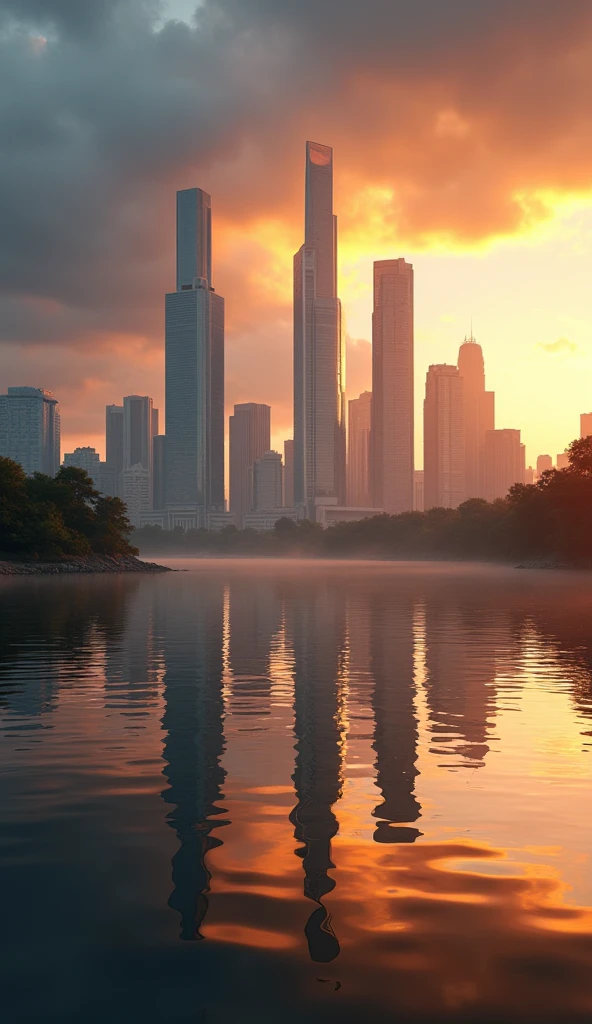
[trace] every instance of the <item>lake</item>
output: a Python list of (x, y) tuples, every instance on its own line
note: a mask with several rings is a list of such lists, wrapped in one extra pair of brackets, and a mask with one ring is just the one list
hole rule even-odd
[(194, 560), (169, 564), (189, 571), (153, 576), (0, 579), (0, 853), (3, 920), (0, 963), (3, 1021), (81, 1022), (407, 1022), (590, 1021), (592, 1009), (592, 575), (468, 565), (260, 560)]

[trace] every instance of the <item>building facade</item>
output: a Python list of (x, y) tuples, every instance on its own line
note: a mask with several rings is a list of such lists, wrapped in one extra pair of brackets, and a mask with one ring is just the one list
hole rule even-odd
[(281, 508), (283, 503), (282, 472), (282, 457), (280, 453), (273, 451), (267, 451), (254, 463), (253, 482), (253, 511), (260, 512)]
[(373, 504), (392, 514), (413, 510), (414, 434), (414, 385), (413, 268), (403, 258), (376, 262), (374, 266), (374, 294), (372, 340), (372, 434), (371, 467)]
[(418, 511), (423, 512), (425, 508), (424, 497), (424, 470), (415, 470), (414, 475), (414, 511)]
[(0, 395), (0, 456), (9, 458), (20, 464), (27, 475), (31, 475), (37, 472), (55, 477), (60, 465), (60, 414), (58, 401), (50, 391), (31, 387), (8, 387), (6, 395)]
[(491, 501), (506, 497), (510, 488), (517, 483), (524, 483), (525, 475), (525, 449), (521, 442), (520, 430), (508, 429), (495, 429), (487, 432), (485, 446), (485, 499)]
[(255, 403), (242, 403), (234, 406), (234, 413), (229, 419), (229, 497), (230, 511), (234, 514), (236, 525), (240, 528), (243, 524), (244, 516), (254, 509), (253, 488), (254, 463), (269, 450), (271, 445), (270, 434), (270, 426), (271, 410), (269, 406)]
[(487, 432), (495, 429), (495, 397), (493, 392), (486, 392), (484, 362), (482, 348), (472, 336), (466, 339), (460, 347), (458, 359), (458, 368), (463, 381), (464, 423), (465, 477), (465, 498), (485, 497), (485, 481), (484, 458), (485, 440)]
[(123, 406), (109, 405), (106, 408), (106, 465), (108, 470), (112, 472), (115, 483), (115, 494), (122, 497), (123, 483), (122, 476), (124, 463), (123, 448)]
[(166, 508), (166, 436), (157, 434), (152, 437), (153, 448), (152, 467), (152, 508), (159, 510)]
[(212, 284), (212, 224), (210, 196), (198, 188), (177, 192), (177, 291), (166, 295), (165, 310), (166, 461), (166, 504), (197, 506), (205, 515), (209, 509), (224, 511), (224, 299), (215, 293)]
[(84, 470), (91, 478), (96, 489), (101, 491), (103, 482), (101, 468), (102, 464), (99, 455), (93, 447), (78, 447), (71, 453), (65, 453), (63, 463), (64, 467), (68, 467), (73, 466)]
[(370, 481), (370, 449), (371, 437), (372, 393), (366, 391), (357, 398), (349, 401), (348, 406), (347, 472), (347, 505), (355, 507), (369, 507), (372, 503)]
[(465, 470), (463, 399), (463, 381), (457, 367), (445, 364), (436, 364), (429, 367), (426, 380), (426, 391), (424, 403), (424, 506), (426, 510), (435, 507), (455, 508), (465, 500), (464, 480)]
[(580, 415), (580, 437), (586, 437), (592, 435), (592, 412), (590, 413), (584, 413)]
[(337, 295), (337, 230), (333, 207), (333, 150), (329, 147), (307, 141), (306, 155), (305, 242), (294, 258), (294, 501), (311, 518), (316, 518), (315, 507), (327, 501), (345, 502), (345, 356), (341, 317), (341, 305)]
[(536, 469), (536, 473), (537, 477), (541, 477), (543, 473), (553, 469), (553, 461), (551, 455), (547, 454), (537, 456)]

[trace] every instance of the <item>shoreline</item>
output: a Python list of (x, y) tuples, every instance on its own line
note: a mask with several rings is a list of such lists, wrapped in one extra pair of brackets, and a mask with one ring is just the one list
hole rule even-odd
[(143, 561), (135, 556), (118, 556), (94, 555), (87, 557), (74, 557), (56, 561), (39, 561), (23, 562), (0, 560), (0, 577), (29, 576), (71, 575), (138, 573), (160, 573), (174, 571), (168, 567), (156, 563)]

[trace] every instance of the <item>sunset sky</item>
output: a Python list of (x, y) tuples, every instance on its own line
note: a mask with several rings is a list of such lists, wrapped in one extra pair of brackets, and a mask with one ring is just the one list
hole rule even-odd
[(487, 385), (496, 392), (497, 427), (522, 428), (529, 464), (543, 451), (555, 455), (579, 432), (579, 413), (592, 410), (591, 292), (592, 240), (592, 5), (589, 0), (303, 0), (205, 0), (196, 8), (194, 0), (0, 0), (0, 389), (24, 383), (53, 389), (62, 404), (63, 452), (88, 442), (104, 453), (104, 407), (130, 393), (150, 394), (162, 410), (164, 385), (163, 330), (164, 292), (173, 288), (175, 190), (199, 185), (212, 194), (214, 217), (214, 285), (226, 300), (226, 411), (241, 400), (270, 403), (275, 446), (291, 434), (291, 320), (292, 256), (303, 240), (304, 144), (309, 138), (335, 147), (335, 206), (339, 219), (340, 290), (348, 335), (347, 397), (370, 387), (371, 261), (404, 256), (415, 265), (417, 465), (421, 465), (421, 423), (425, 373), (430, 362), (453, 362), (471, 321), (485, 354)]

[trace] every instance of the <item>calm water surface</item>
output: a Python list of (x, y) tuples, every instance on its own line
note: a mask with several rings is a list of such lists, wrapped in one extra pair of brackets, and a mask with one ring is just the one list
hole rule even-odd
[(590, 1021), (592, 1009), (592, 576), (478, 567), (254, 561), (193, 561), (188, 572), (156, 577), (0, 580), (0, 733), (2, 738), (0, 852), (3, 921), (0, 962), (3, 1020), (79, 1022), (524, 1021)]

